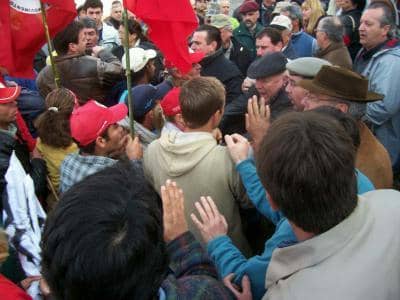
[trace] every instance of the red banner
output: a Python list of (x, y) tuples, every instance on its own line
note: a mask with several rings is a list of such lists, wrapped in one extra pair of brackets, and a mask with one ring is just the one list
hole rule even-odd
[(191, 69), (192, 65), (190, 61), (188, 47), (188, 39), (198, 25), (197, 19), (191, 6), (189, 0), (124, 0), (125, 7), (131, 11), (140, 19), (148, 25), (149, 29), (149, 39), (154, 42), (164, 55), (166, 59), (172, 62), (181, 72), (186, 73)]

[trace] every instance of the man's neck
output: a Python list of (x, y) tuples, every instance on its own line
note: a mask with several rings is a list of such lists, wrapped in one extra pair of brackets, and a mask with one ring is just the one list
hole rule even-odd
[(292, 228), (293, 232), (295, 235), (298, 241), (304, 241), (310, 239), (316, 235), (313, 233), (307, 232), (303, 230), (292, 222), (289, 221), (290, 224)]
[(229, 49), (231, 45), (231, 40), (229, 39), (228, 41), (222, 44), (223, 49)]
[(197, 128), (189, 128), (187, 127), (185, 131), (186, 132), (203, 132), (212, 133), (213, 129), (214, 130), (213, 126), (211, 126), (211, 125), (207, 123), (207, 124), (201, 127)]
[(364, 46), (364, 48), (368, 51), (369, 51), (375, 48), (380, 46), (388, 40), (386, 39), (381, 39), (379, 42), (374, 44), (375, 45), (368, 46)]
[(9, 130), (10, 124), (11, 123), (8, 123), (0, 122), (0, 129), (8, 131), (6, 130)]

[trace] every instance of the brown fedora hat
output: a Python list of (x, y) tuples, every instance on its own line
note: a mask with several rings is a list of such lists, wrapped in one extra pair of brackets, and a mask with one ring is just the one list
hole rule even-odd
[(312, 80), (302, 80), (297, 84), (301, 87), (313, 93), (326, 95), (352, 101), (363, 102), (368, 102), (382, 100), (384, 96), (377, 93), (368, 91), (368, 80), (367, 78), (345, 68), (337, 66), (332, 66), (324, 65)]

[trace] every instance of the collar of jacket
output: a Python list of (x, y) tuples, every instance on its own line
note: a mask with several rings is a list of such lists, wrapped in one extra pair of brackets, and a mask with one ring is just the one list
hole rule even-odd
[(213, 53), (203, 58), (203, 59), (200, 63), (201, 66), (203, 67), (207, 66), (213, 62), (217, 57), (224, 55), (224, 53), (222, 47), (221, 47)]
[(327, 48), (323, 49), (319, 49), (316, 54), (316, 57), (320, 57), (324, 56), (328, 53), (335, 50), (342, 48), (346, 47), (345, 46), (343, 42), (332, 42)]
[[(317, 265), (336, 253), (345, 246), (362, 227), (365, 223), (368, 214), (369, 208), (359, 196), (357, 207), (347, 218), (329, 230), (312, 238), (291, 246), (284, 248), (277, 248), (274, 252), (267, 272), (266, 281), (266, 289), (276, 284), (280, 279), (289, 277), (293, 274), (304, 269)], [(290, 258), (290, 263), (287, 262)]]
[(365, 60), (370, 58), (376, 54), (381, 52), (382, 51), (392, 49), (400, 46), (400, 40), (395, 38), (393, 38), (388, 40), (387, 40), (383, 43), (380, 44), (373, 48), (369, 50), (367, 50), (364, 48), (362, 48), (357, 56), (359, 56), (363, 59)]
[(73, 58), (84, 56), (86, 55), (84, 54), (68, 54), (70, 55), (57, 56), (54, 58), (55, 62), (59, 62)]

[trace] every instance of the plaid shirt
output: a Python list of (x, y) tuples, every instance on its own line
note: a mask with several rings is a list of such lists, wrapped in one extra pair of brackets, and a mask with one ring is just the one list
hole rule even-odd
[(92, 155), (84, 156), (77, 153), (73, 153), (65, 157), (61, 165), (60, 172), (60, 193), (64, 193), (66, 191), (76, 183), (79, 182), (88, 176), (116, 163), (117, 160), (102, 156), (96, 156)]
[(235, 299), (233, 295), (223, 284), (218, 278), (217, 272), (212, 262), (204, 250), (189, 231), (188, 231), (168, 244), (167, 250), (170, 257), (169, 272), (166, 277), (161, 286), (160, 299), (188, 299), (192, 300), (209, 299), (217, 299), (221, 300), (228, 299)]

